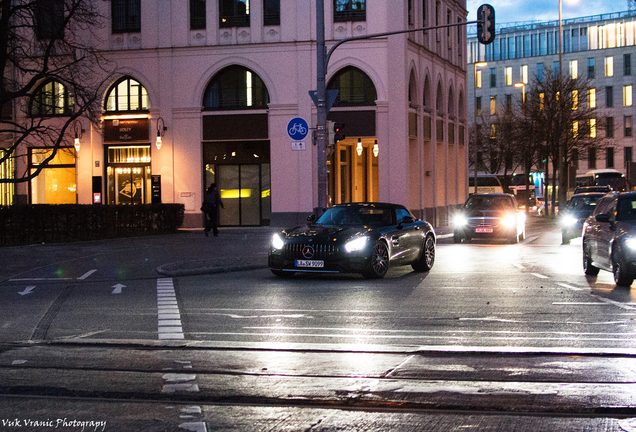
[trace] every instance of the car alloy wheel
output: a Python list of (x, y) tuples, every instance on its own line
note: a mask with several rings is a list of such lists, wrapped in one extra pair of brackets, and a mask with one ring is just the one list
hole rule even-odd
[(388, 270), (389, 264), (389, 255), (387, 245), (382, 241), (377, 241), (373, 247), (370, 259), (369, 268), (364, 274), (365, 277), (378, 279), (384, 277)]
[(615, 284), (618, 286), (622, 286), (629, 287), (633, 282), (633, 278), (628, 275), (624, 270), (624, 266), (622, 264), (619, 259), (616, 258), (615, 253), (613, 253), (612, 258), (612, 267)]
[(433, 236), (429, 235), (425, 239), (423, 247), (417, 260), (412, 264), (412, 268), (416, 271), (425, 272), (430, 271), (434, 264), (435, 258), (435, 242)]
[(596, 276), (599, 272), (599, 268), (593, 266), (588, 245), (584, 241), (583, 248), (583, 264), (584, 270), (586, 275)]

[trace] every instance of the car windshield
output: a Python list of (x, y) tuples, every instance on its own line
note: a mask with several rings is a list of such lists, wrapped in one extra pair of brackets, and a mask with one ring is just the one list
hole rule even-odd
[(388, 208), (384, 208), (360, 206), (348, 206), (344, 207), (333, 207), (327, 210), (317, 221), (318, 224), (344, 226), (356, 226), (360, 225), (375, 226), (391, 225), (393, 220), (392, 215), (392, 210)]
[(469, 210), (513, 210), (514, 208), (512, 201), (508, 196), (494, 195), (472, 195), (465, 204), (465, 208)]
[(624, 220), (636, 221), (636, 197), (631, 198), (627, 198), (621, 199), (618, 202), (616, 220)]
[(592, 212), (594, 209), (597, 203), (601, 196), (579, 196), (581, 197), (574, 196), (567, 205), (567, 209), (570, 210), (577, 211), (582, 210), (586, 210)]

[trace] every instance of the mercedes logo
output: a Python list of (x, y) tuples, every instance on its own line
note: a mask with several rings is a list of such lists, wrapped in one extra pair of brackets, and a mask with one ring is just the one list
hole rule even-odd
[(305, 245), (302, 249), (302, 254), (304, 258), (309, 259), (313, 258), (315, 253), (314, 247), (310, 245)]

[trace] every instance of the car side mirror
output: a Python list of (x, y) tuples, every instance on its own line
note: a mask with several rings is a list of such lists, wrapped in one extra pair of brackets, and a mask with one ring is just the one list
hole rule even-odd
[(315, 214), (311, 214), (311, 215), (307, 217), (307, 221), (312, 223), (316, 221), (316, 216)]
[(409, 216), (404, 216), (402, 222), (403, 223), (414, 223), (415, 219), (413, 217)]
[(610, 222), (610, 219), (608, 214), (597, 214), (595, 217), (596, 221), (598, 222), (605, 223)]

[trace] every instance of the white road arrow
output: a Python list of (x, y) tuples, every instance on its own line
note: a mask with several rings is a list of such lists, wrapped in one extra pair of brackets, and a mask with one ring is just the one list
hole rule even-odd
[(23, 296), (29, 294), (31, 294), (35, 286), (28, 286), (21, 292), (19, 292), (17, 293)]
[(122, 292), (122, 288), (123, 288), (127, 286), (121, 284), (117, 284), (113, 286), (114, 290), (113, 289), (112, 294), (121, 294)]

